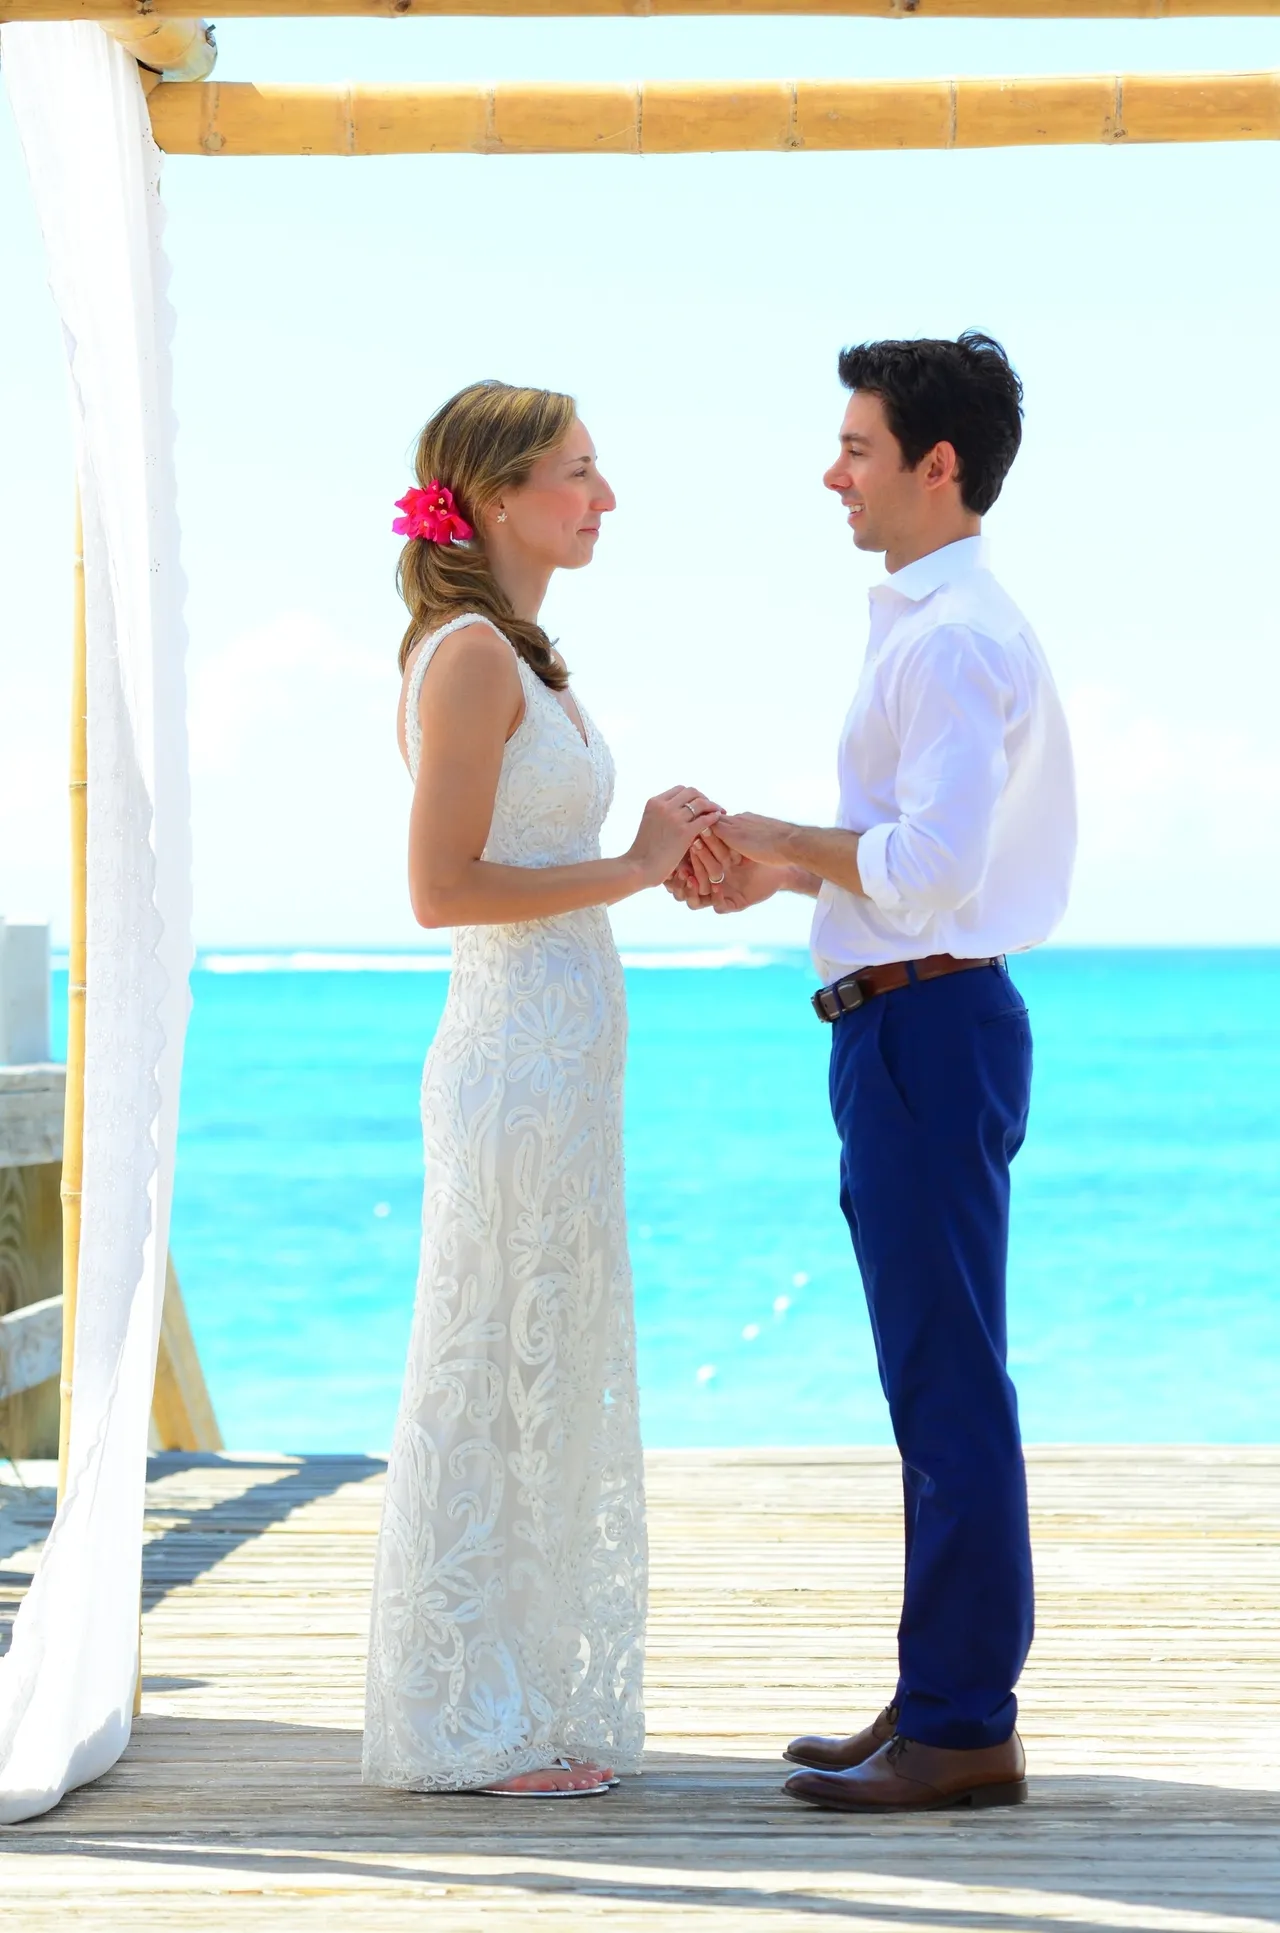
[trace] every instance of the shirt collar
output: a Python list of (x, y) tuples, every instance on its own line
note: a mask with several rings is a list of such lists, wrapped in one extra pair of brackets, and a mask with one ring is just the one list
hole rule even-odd
[(872, 595), (891, 593), (913, 603), (919, 602), (944, 586), (987, 566), (988, 550), (985, 537), (980, 533), (944, 546), (919, 558), (886, 578), (873, 588)]

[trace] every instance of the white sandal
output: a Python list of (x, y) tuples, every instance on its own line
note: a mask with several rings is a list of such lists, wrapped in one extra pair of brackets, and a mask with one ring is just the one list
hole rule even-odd
[[(536, 1789), (514, 1790), (507, 1786), (498, 1784), (470, 1789), (479, 1795), (522, 1799), (566, 1799), (602, 1795), (620, 1782), (616, 1777), (593, 1785), (559, 1789)], [(561, 1756), (549, 1766), (535, 1770), (575, 1770), (573, 1762)]]

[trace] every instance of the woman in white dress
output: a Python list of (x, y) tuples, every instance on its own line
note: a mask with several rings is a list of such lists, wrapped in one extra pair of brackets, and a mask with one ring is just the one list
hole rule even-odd
[(649, 801), (629, 852), (602, 859), (598, 842), (615, 776), (607, 746), (569, 690), (567, 670), (537, 620), (552, 573), (589, 564), (612, 496), (571, 397), (483, 382), (458, 394), (426, 424), (417, 451), (418, 488), (402, 499), (400, 586), (412, 616), (402, 646), (402, 747), (413, 781), (408, 880), (420, 924), (456, 929), (447, 1003), (425, 1066), (422, 1095), (426, 1172), (419, 1285), (403, 1393), (391, 1450), (373, 1593), (363, 1766), (367, 1782), (413, 1790), (476, 1790), (535, 1797), (598, 1792), (640, 1766), (646, 1559), (631, 1282), (625, 1230), (621, 1114), (626, 1028), (623, 977), (605, 908), (666, 878), (718, 812), (694, 787), (676, 787)]

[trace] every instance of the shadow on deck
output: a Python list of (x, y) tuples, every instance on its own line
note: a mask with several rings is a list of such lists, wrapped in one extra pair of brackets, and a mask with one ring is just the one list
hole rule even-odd
[(777, 1744), (801, 1723), (854, 1721), (874, 1707), (891, 1664), (900, 1564), (900, 1489), (893, 1459), (876, 1451), (660, 1453), (649, 1470), (654, 1565), (648, 1684), (652, 1742), (644, 1777), (603, 1798), (544, 1804), (383, 1791), (360, 1784), (360, 1717), (367, 1604), (384, 1469), (375, 1458), (157, 1458), (148, 1501), (144, 1712), (121, 1764), (48, 1815), (0, 1835), (0, 1879), (26, 1933), (64, 1928), (70, 1901), (100, 1929), (329, 1929), (373, 1933), (430, 1923), (451, 1933), (506, 1933), (532, 1928), (792, 1933), (827, 1919), (870, 1933), (1033, 1933), (1269, 1933), (1280, 1925), (1280, 1545), (1275, 1517), (1280, 1451), (1127, 1450), (1033, 1452), (1031, 1474), (1042, 1625), (1022, 1692), (1033, 1792), (1022, 1808), (858, 1820), (813, 1811), (783, 1797)]

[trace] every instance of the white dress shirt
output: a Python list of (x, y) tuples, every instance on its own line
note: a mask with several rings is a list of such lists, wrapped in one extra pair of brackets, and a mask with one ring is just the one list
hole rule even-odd
[(818, 898), (810, 939), (813, 963), (824, 984), (864, 966), (946, 953), (965, 959), (1028, 949), (1049, 936), (1066, 908), (1076, 843), (1074, 776), (1067, 723), (1046, 659), (1029, 625), (987, 568), (984, 541), (977, 535), (943, 547), (894, 573), (870, 591), (870, 636), (861, 680), (845, 725), (839, 756), (839, 826), (861, 834), (858, 856), (865, 897), (826, 882)]

